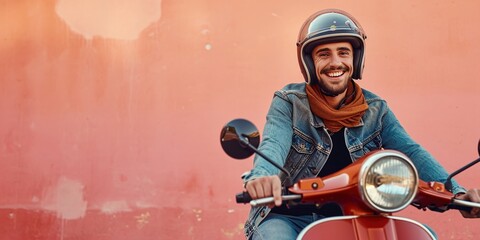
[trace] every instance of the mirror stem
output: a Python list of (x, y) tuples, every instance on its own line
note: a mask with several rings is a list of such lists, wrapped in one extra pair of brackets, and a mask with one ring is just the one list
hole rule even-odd
[(277, 163), (272, 160), (261, 152), (257, 150), (254, 146), (249, 143), (248, 138), (249, 137), (243, 136), (241, 137), (239, 137), (239, 141), (250, 149), (254, 151), (255, 153), (259, 155), (277, 168), (283, 172), (286, 176), (285, 182), (285, 186), (289, 187), (292, 185), (291, 182), (291, 177), (289, 172), (284, 168)]
[(452, 192), (452, 177), (453, 177), (458, 174), (469, 168), (479, 162), (480, 162), (480, 157), (472, 162), (461, 168), (449, 175), (445, 183), (445, 187), (448, 191)]

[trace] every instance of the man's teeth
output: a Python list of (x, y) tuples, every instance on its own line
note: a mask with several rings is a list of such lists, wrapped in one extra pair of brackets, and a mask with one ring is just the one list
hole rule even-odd
[(342, 75), (344, 73), (341, 71), (339, 72), (332, 72), (328, 73), (328, 76), (331, 77), (337, 77)]

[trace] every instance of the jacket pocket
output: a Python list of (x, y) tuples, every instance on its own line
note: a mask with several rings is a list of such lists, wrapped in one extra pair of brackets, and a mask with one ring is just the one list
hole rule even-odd
[(382, 147), (382, 140), (380, 134), (380, 132), (376, 132), (373, 134), (363, 142), (362, 143), (362, 150), (364, 154), (366, 154), (372, 151), (381, 149)]
[(287, 156), (285, 167), (290, 173), (293, 176), (297, 175), (299, 170), (305, 165), (305, 163), (313, 153), (315, 149), (315, 145), (313, 140), (303, 135), (294, 132), (292, 139), (292, 145), (290, 150)]

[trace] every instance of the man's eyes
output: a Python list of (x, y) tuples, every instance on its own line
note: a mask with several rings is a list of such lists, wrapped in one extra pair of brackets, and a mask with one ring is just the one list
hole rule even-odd
[[(317, 53), (317, 55), (319, 58), (325, 58), (330, 56), (332, 54), (328, 52), (321, 52)], [(339, 51), (338, 54), (340, 56), (350, 56), (351, 54), (351, 52), (349, 51)]]

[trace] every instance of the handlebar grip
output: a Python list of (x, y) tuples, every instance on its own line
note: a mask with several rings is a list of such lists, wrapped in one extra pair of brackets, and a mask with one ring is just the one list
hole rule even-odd
[(246, 191), (236, 194), (236, 201), (237, 203), (241, 203), (245, 204), (250, 202), (252, 199), (248, 192), (244, 192)]

